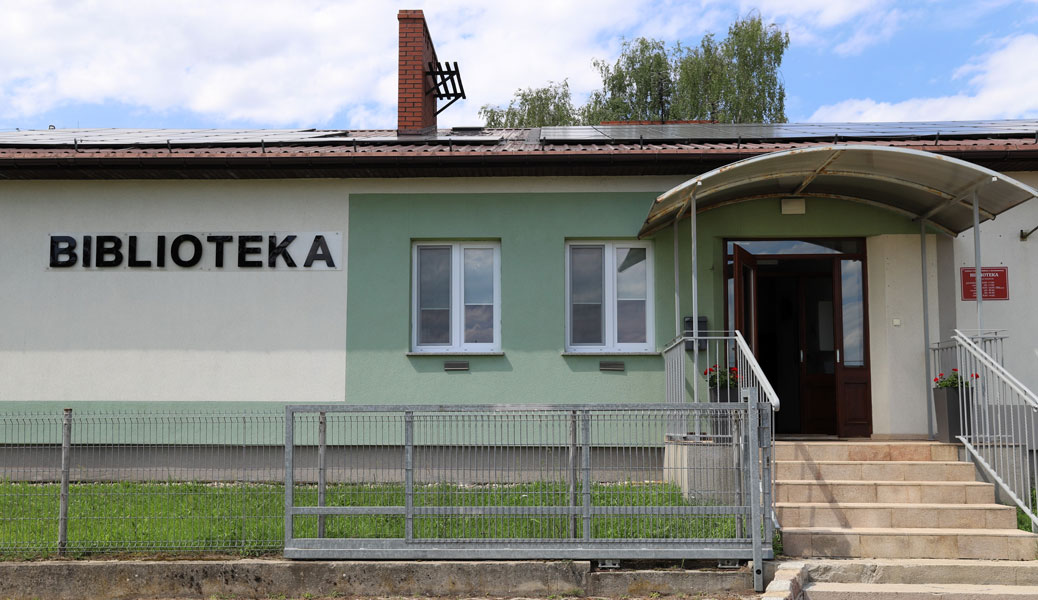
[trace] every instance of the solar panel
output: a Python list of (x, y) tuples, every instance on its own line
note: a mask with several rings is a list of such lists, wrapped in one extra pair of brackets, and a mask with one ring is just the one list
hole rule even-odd
[(97, 147), (164, 146), (201, 146), (283, 144), (399, 143), (414, 141), (435, 144), (471, 144), (496, 143), (503, 137), (497, 133), (477, 134), (466, 132), (456, 135), (435, 135), (417, 138), (399, 138), (384, 131), (352, 132), (344, 130), (297, 130), (255, 129), (228, 130), (214, 129), (56, 129), (0, 132), (0, 146), (64, 146)]
[(642, 125), (613, 125), (546, 127), (541, 128), (541, 140), (554, 142), (626, 142), (649, 141), (712, 141), (822, 139), (871, 139), (953, 137), (1001, 137), (1025, 135), (1038, 135), (1038, 120), (1013, 120), (1007, 121), (896, 122), (882, 123), (797, 123), (761, 124), (681, 123)]

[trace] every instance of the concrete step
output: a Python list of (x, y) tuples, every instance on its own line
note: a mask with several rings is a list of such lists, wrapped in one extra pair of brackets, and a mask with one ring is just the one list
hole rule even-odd
[(956, 584), (1038, 586), (1038, 561), (976, 560), (952, 559), (892, 559), (872, 558), (868, 559), (819, 559), (805, 562), (810, 581), (838, 583), (915, 584), (928, 583)]
[(977, 600), (1007, 598), (1022, 600), (1038, 600), (1038, 587), (1030, 586), (955, 584), (934, 583), (928, 584), (879, 584), (811, 582), (804, 587), (804, 600)]
[(801, 527), (783, 527), (782, 537), (784, 553), (790, 556), (818, 557), (931, 558), (955, 559), (1034, 560), (1038, 554), (1038, 535), (1014, 529), (869, 528)]
[(837, 527), (906, 528), (1011, 529), (1016, 527), (1016, 508), (995, 504), (942, 504), (864, 503), (792, 503), (780, 502), (775, 504), (778, 520), (783, 527)]
[(861, 441), (787, 442), (775, 442), (775, 460), (838, 461), (896, 461), (900, 460), (917, 461), (955, 461), (959, 459), (959, 446), (952, 444), (944, 444), (936, 442), (883, 442)]
[(775, 461), (775, 480), (799, 480), (812, 479), (835, 480), (880, 481), (972, 481), (976, 479), (976, 470), (973, 464), (967, 462), (951, 461), (784, 461)]
[(812, 479), (788, 480), (777, 479), (775, 483), (775, 502), (847, 503), (867, 503), (871, 502), (892, 503), (971, 504), (992, 504), (995, 500), (993, 484), (974, 481), (851, 481), (832, 480), (823, 482)]

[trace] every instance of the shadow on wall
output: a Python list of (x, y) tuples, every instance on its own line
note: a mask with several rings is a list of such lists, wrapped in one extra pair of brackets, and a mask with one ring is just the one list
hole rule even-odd
[[(439, 355), (419, 356), (411, 355), (408, 360), (415, 372), (420, 373), (445, 372), (451, 375), (461, 376), (476, 372), (512, 372), (513, 368), (511, 363), (505, 355), (486, 356), (470, 355), (449, 356)], [(463, 369), (459, 366), (454, 369), (449, 368), (448, 363), (460, 363), (467, 363), (468, 369)]]

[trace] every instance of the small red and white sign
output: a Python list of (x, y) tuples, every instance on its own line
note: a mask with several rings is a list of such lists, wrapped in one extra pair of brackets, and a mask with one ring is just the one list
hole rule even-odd
[[(982, 267), (982, 291), (984, 300), (1009, 300), (1008, 283), (1008, 267)], [(977, 300), (975, 268), (961, 267), (960, 271), (961, 297), (962, 301), (973, 301)]]

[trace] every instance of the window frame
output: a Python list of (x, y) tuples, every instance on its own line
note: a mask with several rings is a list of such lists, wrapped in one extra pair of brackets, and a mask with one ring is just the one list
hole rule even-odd
[[(566, 354), (657, 353), (655, 345), (655, 317), (653, 244), (649, 241), (629, 240), (567, 240), (565, 246), (565, 350)], [(576, 344), (572, 343), (571, 266), (571, 251), (572, 247), (600, 247), (604, 248), (603, 317), (603, 344)], [(618, 326), (617, 313), (618, 309), (617, 286), (616, 251), (623, 248), (641, 248), (646, 250), (646, 312), (646, 342), (618, 343)]]
[[(411, 257), (411, 329), (410, 352), (418, 354), (450, 354), (501, 353), (501, 314), (500, 241), (472, 241), (422, 240), (412, 242)], [(451, 248), (450, 293), (450, 343), (446, 345), (440, 344), (419, 344), (419, 248)], [(492, 342), (472, 343), (464, 343), (464, 252), (467, 249), (493, 250), (493, 318), (494, 338)]]

